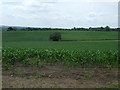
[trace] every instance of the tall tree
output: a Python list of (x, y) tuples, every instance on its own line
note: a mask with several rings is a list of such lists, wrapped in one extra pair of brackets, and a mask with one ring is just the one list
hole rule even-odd
[(14, 28), (10, 27), (6, 30), (9, 31), (14, 31)]
[(108, 26), (106, 26), (105, 29), (106, 31), (110, 31), (110, 27)]

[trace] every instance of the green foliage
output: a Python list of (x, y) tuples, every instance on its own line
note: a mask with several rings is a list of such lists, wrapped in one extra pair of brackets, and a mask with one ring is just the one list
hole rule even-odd
[(94, 74), (92, 73), (88, 73), (84, 75), (87, 79), (90, 79), (94, 77)]
[(106, 26), (105, 29), (106, 31), (110, 31), (110, 27), (108, 26)]
[[(60, 32), (62, 35), (62, 40), (93, 40), (95, 39), (99, 41), (81, 41), (79, 42), (74, 41), (68, 42), (64, 41), (58, 42), (52, 42), (48, 40), (49, 37), (49, 35), (57, 31), (32, 31), (28, 32), (22, 31), (10, 31), (12, 32), (3, 31), (3, 45), (2, 54), (3, 66), (8, 67), (15, 64), (16, 62), (20, 62), (24, 64), (36, 66), (39, 66), (41, 62), (42, 63), (54, 63), (58, 62), (59, 63), (63, 63), (70, 66), (78, 66), (76, 65), (88, 66), (92, 65), (99, 66), (105, 66), (110, 67), (118, 64), (118, 59), (119, 61), (118, 54), (118, 40), (108, 41), (100, 41), (98, 40), (101, 39), (117, 39), (118, 32), (100, 32), (92, 31), (94, 32), (84, 31), (60, 31)], [(8, 47), (13, 47), (11, 48), (6, 48)]]
[[(111, 28), (108, 26), (104, 27), (96, 27), (92, 28), (94, 27), (85, 28), (81, 27), (82, 28), (78, 27), (74, 27), (70, 29), (58, 28), (41, 28), (27, 27), (15, 27), (17, 30), (22, 31), (48, 31), (59, 30), (59, 31), (63, 30), (67, 31), (65, 30), (70, 31), (120, 31), (120, 28)], [(2, 29), (5, 30), (6, 30), (6, 27), (5, 29), (3, 25)], [(106, 30), (106, 27), (109, 27), (109, 30)]]
[[(23, 49), (13, 48), (3, 48), (2, 53), (3, 66), (9, 65), (13, 65), (17, 62), (20, 62), (24, 64), (31, 65), (39, 65), (38, 63), (42, 62), (49, 63), (54, 63), (58, 62), (63, 63), (69, 66), (75, 66), (79, 65), (84, 66), (93, 66), (91, 65), (98, 66), (113, 66), (118, 64), (118, 51), (107, 51), (105, 52), (97, 50), (98, 51), (85, 51), (73, 50), (73, 51), (61, 49), (62, 50), (54, 49), (32, 49), (28, 48), (24, 49), (23, 47)], [(31, 62), (32, 60), (32, 64)]]
[(107, 88), (115, 90), (119, 90), (120, 83), (113, 83), (111, 84), (110, 84), (105, 87), (102, 88)]
[(10, 27), (6, 30), (9, 31), (16, 31), (16, 29), (12, 27)]
[(50, 35), (50, 40), (55, 41), (60, 41), (61, 39), (61, 33), (59, 32), (55, 32)]

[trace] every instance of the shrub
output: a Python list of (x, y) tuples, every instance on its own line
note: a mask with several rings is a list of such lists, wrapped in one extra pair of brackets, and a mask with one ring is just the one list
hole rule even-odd
[(61, 33), (57, 32), (51, 34), (50, 35), (49, 39), (53, 41), (60, 41), (61, 39)]

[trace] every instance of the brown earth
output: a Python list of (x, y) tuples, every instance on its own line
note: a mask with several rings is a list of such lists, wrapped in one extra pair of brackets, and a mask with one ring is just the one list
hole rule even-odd
[[(113, 69), (107, 68), (91, 68), (73, 67), (69, 67), (62, 65), (46, 65), (42, 67), (31, 67), (29, 66), (27, 67), (19, 64), (19, 67), (18, 65), (14, 67), (10, 68), (7, 71), (3, 66), (3, 71), (2, 75), (3, 79), (3, 88), (100, 88), (108, 86), (114, 84), (118, 84), (118, 68), (111, 68)], [(116, 87), (117, 89), (117, 86)]]

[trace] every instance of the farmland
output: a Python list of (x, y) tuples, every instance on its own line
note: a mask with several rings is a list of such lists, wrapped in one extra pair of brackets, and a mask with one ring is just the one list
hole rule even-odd
[[(62, 35), (62, 40), (58, 42), (50, 41), (49, 38), (50, 34), (56, 31), (28, 31), (30, 32), (24, 31), (16, 31), (8, 32), (10, 31), (6, 31), (4, 32), (3, 33), (3, 60), (8, 60), (7, 62), (15, 63), (14, 62), (14, 61), (19, 60), (21, 61), (25, 59), (36, 58), (37, 58), (39, 62), (41, 59), (42, 61), (44, 60), (48, 62), (56, 62), (58, 61), (70, 63), (74, 65), (79, 64), (81, 65), (84, 61), (85, 62), (90, 64), (94, 62), (95, 64), (97, 63), (101, 64), (100, 63), (106, 64), (104, 63), (107, 62), (106, 65), (110, 63), (116, 63), (117, 66), (118, 50), (118, 37), (117, 32), (105, 32), (91, 31), (93, 32), (87, 31), (57, 31), (55, 32), (60, 32)], [(94, 55), (94, 59), (93, 57)]]
[[(77, 41), (69, 42), (65, 41), (55, 42), (49, 41), (49, 35), (56, 31), (28, 31), (30, 32), (24, 31), (16, 31), (6, 32), (7, 31), (3, 32), (3, 47), (7, 47), (24, 48), (32, 48), (51, 49), (59, 49), (76, 50), (86, 50), (84, 49), (93, 50), (117, 50), (118, 48), (118, 33), (116, 32), (107, 32), (91, 31), (93, 32), (87, 31), (59, 31), (57, 32), (61, 32), (62, 36), (62, 40), (89, 40), (87, 41), (81, 41), (75, 42)], [(115, 40), (100, 40), (102, 39), (117, 39)], [(92, 40), (96, 40), (97, 41), (92, 41)]]
[[(2, 33), (3, 47), (2, 52), (3, 66), (5, 70), (12, 70), (11, 67), (16, 67), (17, 69), (17, 65), (21, 65), (22, 63), (22, 67), (28, 66), (29, 68), (33, 67), (33, 68), (37, 67), (42, 68), (42, 66), (45, 70), (45, 67), (51, 65), (49, 68), (51, 68), (54, 64), (57, 69), (59, 65), (63, 67), (63, 69), (70, 68), (75, 69), (75, 67), (79, 67), (90, 68), (90, 67), (94, 68), (105, 67), (109, 68), (106, 72), (108, 72), (112, 75), (109, 70), (109, 69), (113, 68), (117, 69), (116, 68), (118, 65), (119, 56), (118, 55), (118, 41), (119, 43), (118, 36), (118, 32), (108, 31), (59, 31), (3, 31)], [(62, 37), (61, 41), (56, 42), (52, 41), (49, 40), (49, 35), (54, 32), (60, 32), (62, 36)], [(90, 78), (89, 75), (92, 77), (91, 73), (87, 73), (89, 74), (83, 76)], [(41, 78), (45, 78), (44, 75), (38, 74), (41, 75), (36, 77), (38, 78), (39, 76), (41, 80)], [(99, 73), (103, 73), (104, 69), (102, 72), (98, 69), (97, 69)], [(15, 70), (11, 71), (16, 74)], [(67, 73), (68, 76), (72, 74), (68, 73)], [(109, 82), (114, 83), (114, 80)], [(79, 74), (81, 72), (75, 71)], [(117, 75), (118, 74), (115, 74), (115, 79)], [(54, 73), (52, 73), (54, 79)], [(68, 86), (66, 85), (66, 87), (70, 87)], [(59, 86), (55, 86), (53, 87), (57, 87)], [(52, 68), (51, 71), (53, 71)], [(26, 73), (28, 73), (27, 70)], [(118, 71), (114, 72), (117, 73), (117, 72)], [(57, 76), (56, 73), (55, 76)], [(55, 65), (57, 64), (58, 66)], [(49, 74), (48, 77), (49, 79)], [(63, 78), (64, 74), (62, 77)], [(43, 87), (45, 86), (40, 86)], [(78, 87), (80, 86), (75, 86)], [(100, 87), (102, 86), (97, 86)]]

